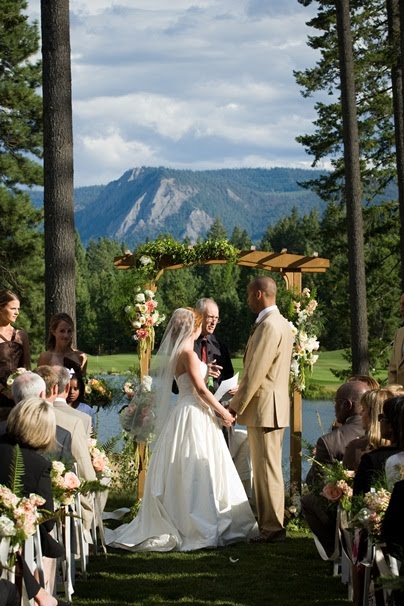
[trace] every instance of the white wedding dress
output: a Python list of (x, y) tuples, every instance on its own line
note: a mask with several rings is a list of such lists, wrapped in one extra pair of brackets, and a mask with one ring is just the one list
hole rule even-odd
[[(258, 534), (258, 528), (239, 477), (224, 439), (221, 428), (214, 413), (198, 398), (189, 376), (185, 373), (178, 377), (179, 396), (156, 443), (148, 469), (143, 500), (138, 516), (129, 523), (112, 530), (105, 529), (106, 545), (136, 551), (187, 551), (222, 546), (235, 542), (247, 540)], [(201, 372), (206, 373), (206, 366), (201, 362)]]

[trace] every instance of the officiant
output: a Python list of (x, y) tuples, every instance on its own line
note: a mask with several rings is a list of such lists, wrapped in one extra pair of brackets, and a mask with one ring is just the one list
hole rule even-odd
[[(218, 304), (211, 298), (201, 298), (196, 303), (195, 308), (202, 313), (203, 319), (202, 324), (201, 335), (194, 343), (194, 349), (201, 361), (208, 365), (208, 372), (207, 387), (214, 394), (222, 381), (230, 378), (234, 375), (234, 371), (229, 351), (227, 345), (217, 338), (214, 332), (220, 321)], [(226, 427), (223, 431), (226, 442), (229, 446), (229, 433)], [(233, 395), (233, 390), (231, 390), (230, 395)]]
[(222, 381), (230, 378), (234, 375), (234, 371), (229, 351), (226, 344), (222, 341), (218, 339), (214, 332), (220, 321), (219, 314), (219, 309), (217, 304), (212, 298), (201, 298), (196, 303), (195, 308), (202, 313), (203, 317), (201, 335), (195, 342), (194, 349), (201, 361), (208, 365), (208, 387), (214, 394)]

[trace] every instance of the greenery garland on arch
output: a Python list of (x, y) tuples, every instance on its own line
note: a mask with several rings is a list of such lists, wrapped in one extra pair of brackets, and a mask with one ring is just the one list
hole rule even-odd
[(157, 275), (161, 269), (170, 265), (180, 265), (189, 266), (213, 260), (227, 260), (225, 261), (236, 263), (239, 257), (240, 251), (226, 239), (210, 239), (193, 245), (176, 241), (174, 238), (165, 236), (139, 246), (133, 253), (135, 260), (135, 269), (142, 274), (146, 280), (153, 280)]

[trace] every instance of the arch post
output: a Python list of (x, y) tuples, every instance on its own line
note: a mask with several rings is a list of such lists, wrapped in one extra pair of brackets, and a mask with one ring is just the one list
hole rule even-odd
[[(295, 486), (300, 494), (302, 479), (302, 393), (294, 388), (291, 399), (290, 422), (290, 485)], [(301, 272), (284, 272), (283, 275), (288, 290), (292, 290), (300, 295), (302, 291), (302, 276)]]

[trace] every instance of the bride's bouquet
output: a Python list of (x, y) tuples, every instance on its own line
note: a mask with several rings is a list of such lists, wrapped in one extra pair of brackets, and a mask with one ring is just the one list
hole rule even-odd
[(138, 442), (151, 442), (154, 436), (155, 418), (155, 412), (154, 408), (155, 396), (151, 377), (146, 375), (141, 382), (138, 378), (124, 384), (124, 392), (131, 397), (130, 403), (120, 411), (120, 421), (122, 428), (134, 438)]

